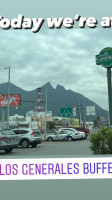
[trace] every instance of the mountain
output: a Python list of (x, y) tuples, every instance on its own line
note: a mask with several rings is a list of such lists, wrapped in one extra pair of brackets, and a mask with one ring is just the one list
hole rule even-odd
[[(95, 117), (103, 117), (106, 119), (108, 119), (108, 112), (103, 109), (98, 105), (94, 102), (90, 100), (82, 95), (71, 90), (66, 90), (63, 86), (59, 85), (58, 84), (55, 90), (50, 83), (49, 81), (48, 83), (47, 83), (41, 87), (42, 89), (42, 101), (45, 102), (46, 90), (47, 88), (47, 107), (48, 111), (52, 111), (54, 117), (55, 116), (60, 116), (60, 108), (67, 107), (71, 107), (76, 106), (77, 110), (77, 118), (79, 117), (78, 110), (78, 106), (80, 101), (81, 109), (81, 117), (83, 121), (84, 115), (84, 100), (85, 102), (85, 106), (95, 106), (96, 116), (86, 116), (86, 120), (89, 121), (91, 121), (95, 119)], [(18, 109), (14, 108), (10, 108), (10, 115), (19, 114), (19, 115), (23, 115), (25, 116), (27, 111), (35, 109), (36, 103), (37, 94), (36, 89), (31, 91), (27, 91), (22, 89), (23, 88), (18, 87), (11, 83), (10, 84), (10, 94), (21, 94), (21, 107)], [(4, 84), (0, 84), (0, 94), (7, 94), (8, 92), (8, 83), (2, 83)], [(2, 118), (2, 108), (0, 108), (0, 121)], [(7, 112), (5, 110), (5, 117), (6, 119), (6, 114)]]

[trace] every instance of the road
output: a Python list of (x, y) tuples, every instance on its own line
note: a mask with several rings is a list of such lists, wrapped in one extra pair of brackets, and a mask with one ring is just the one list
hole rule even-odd
[(0, 157), (9, 157), (17, 157), (15, 158), (22, 157), (52, 157), (56, 156), (60, 157), (64, 156), (63, 157), (69, 156), (67, 157), (73, 156), (71, 157), (75, 156), (92, 155), (92, 153), (89, 147), (90, 146), (90, 142), (88, 137), (86, 140), (79, 140), (70, 142), (66, 141), (51, 141), (53, 142), (44, 141), (40, 144), (38, 144), (36, 148), (31, 148), (33, 147), (26, 148), (18, 147), (17, 149), (13, 149), (13, 150), (10, 154), (6, 154), (4, 151), (0, 151)]

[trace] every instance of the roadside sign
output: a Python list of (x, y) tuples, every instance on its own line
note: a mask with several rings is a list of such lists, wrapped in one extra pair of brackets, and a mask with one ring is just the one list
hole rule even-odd
[(74, 127), (79, 127), (79, 119), (74, 119)]
[(72, 108), (70, 107), (66, 107), (64, 108), (60, 108), (60, 116), (63, 117), (72, 117)]
[(104, 66), (102, 67), (108, 68), (112, 67), (112, 48), (108, 47), (104, 49), (99, 53), (101, 54), (97, 55), (96, 56), (96, 64), (99, 65)]
[(96, 55), (96, 63), (97, 65), (101, 65), (103, 67), (107, 68), (107, 78), (108, 88), (108, 92), (109, 108), (109, 127), (112, 127), (112, 86), (111, 82), (112, 83), (111, 79), (111, 75), (112, 61), (112, 49), (111, 47), (107, 47), (101, 51), (99, 55)]
[(108, 91), (109, 107), (109, 127), (112, 127), (112, 86), (111, 82), (112, 84), (111, 76), (112, 60), (112, 48), (110, 47), (106, 47), (108, 48), (103, 49), (98, 56), (97, 54), (96, 57), (96, 63), (97, 65), (101, 65), (103, 67), (107, 68), (107, 77), (108, 87)]

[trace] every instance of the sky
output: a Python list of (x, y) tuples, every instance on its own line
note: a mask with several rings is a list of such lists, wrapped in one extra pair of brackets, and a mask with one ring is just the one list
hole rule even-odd
[(41, 30), (37, 33), (34, 33), (30, 30), (10, 30), (5, 31), (5, 30), (0, 31), (0, 38), (2, 38), (0, 45), (0, 75), (1, 73), (0, 83), (8, 82), (8, 70), (3, 68), (10, 66), (11, 70), (11, 74), (10, 81), (17, 86), (22, 88), (22, 89), (30, 91), (42, 86), (48, 82), (50, 82), (53, 87), (56, 88), (57, 84), (64, 86), (66, 90), (70, 89), (74, 91), (83, 95), (96, 103), (105, 109), (109, 108), (108, 107), (108, 101), (107, 78), (107, 70), (101, 66), (96, 64), (96, 60), (95, 56), (100, 53), (101, 50), (106, 47), (112, 47), (112, 42), (111, 38), (112, 32), (111, 30), (99, 29), (89, 30), (91, 29), (73, 29), (69, 30), (65, 29), (56, 30), (49, 30), (45, 29)]
[[(0, 83), (4, 83), (8, 81), (8, 70), (4, 69), (4, 67), (11, 66), (11, 82), (22, 89), (30, 91), (42, 86), (48, 82), (50, 82), (53, 87), (56, 88), (57, 84), (64, 86), (66, 90), (70, 89), (83, 95), (93, 101), (106, 110), (108, 109), (108, 100), (107, 77), (106, 69), (101, 66), (96, 64), (95, 56), (99, 54), (101, 50), (107, 47), (112, 47), (112, 40), (111, 38), (112, 32), (111, 28), (105, 29), (100, 27), (92, 29), (88, 28), (81, 29), (76, 27), (72, 29), (60, 28), (62, 29), (49, 29), (45, 27), (35, 34), (30, 30), (15, 30), (11, 29), (7, 30), (0, 29)], [(99, 22), (101, 18), (106, 16), (111, 17), (111, 1), (109, 0), (105, 2), (94, 0), (94, 4), (88, 0), (82, 1), (66, 0), (66, 2), (63, 0), (51, 1), (53, 0), (28, 0), (30, 1), (22, 0), (12, 0), (8, 5), (6, 0), (0, 3), (0, 15), (10, 19), (16, 18), (20, 13), (26, 17), (31, 18), (33, 17), (38, 18), (58, 17), (69, 17), (73, 18), (77, 14), (83, 17), (95, 17)]]

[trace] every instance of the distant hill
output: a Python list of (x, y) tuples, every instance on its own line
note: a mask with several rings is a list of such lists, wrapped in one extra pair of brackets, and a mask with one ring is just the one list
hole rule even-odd
[[(47, 92), (48, 106), (47, 104), (48, 111), (52, 111), (54, 117), (55, 116), (60, 116), (60, 108), (65, 107), (71, 107), (76, 106), (77, 110), (77, 118), (79, 117), (78, 110), (78, 105), (80, 101), (81, 109), (81, 117), (83, 121), (84, 113), (84, 96), (71, 90), (66, 90), (63, 86), (59, 85), (58, 84), (55, 90), (50, 83), (49, 81), (48, 83), (47, 83), (41, 87), (42, 89), (42, 99), (44, 103), (45, 101), (45, 97), (46, 89), (47, 87)], [(36, 89), (31, 91), (27, 91), (22, 89), (23, 88), (18, 87), (11, 83), (10, 86), (10, 94), (21, 94), (21, 106), (18, 110), (14, 108), (10, 108), (10, 115), (12, 115), (17, 114), (26, 116), (26, 112), (30, 110), (34, 110), (36, 105), (36, 95), (37, 97)], [(96, 116), (90, 116), (86, 116), (86, 120), (89, 121), (96, 119), (94, 118), (97, 117), (104, 117), (106, 120), (108, 117), (108, 113), (94, 102), (85, 97), (85, 106), (95, 106), (96, 114)], [(8, 90), (8, 83), (2, 83), (4, 84), (0, 84), (0, 94), (7, 94)], [(0, 121), (2, 118), (2, 110), (0, 107)], [(5, 112), (5, 119), (6, 117), (6, 110)]]

